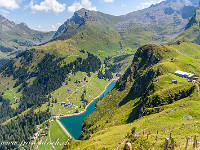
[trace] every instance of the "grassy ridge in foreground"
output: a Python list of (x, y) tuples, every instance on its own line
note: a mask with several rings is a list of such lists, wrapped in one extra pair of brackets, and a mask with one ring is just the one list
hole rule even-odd
[[(164, 141), (165, 138), (169, 137), (169, 133), (171, 132), (176, 142), (176, 148), (180, 149), (185, 147), (185, 137), (188, 136), (200, 135), (199, 130), (199, 107), (200, 103), (198, 99), (199, 95), (199, 87), (198, 83), (189, 83), (184, 79), (174, 75), (174, 71), (181, 70), (194, 73), (199, 74), (200, 65), (199, 58), (200, 54), (198, 45), (189, 43), (181, 43), (180, 45), (164, 46), (146, 45), (139, 48), (133, 60), (133, 63), (126, 72), (119, 80), (115, 89), (98, 103), (95, 111), (85, 119), (83, 126), (83, 140), (79, 141), (72, 141), (68, 149), (101, 149), (105, 148), (110, 149), (123, 149), (126, 141), (132, 142), (137, 149), (163, 149)], [(178, 84), (176, 85), (170, 83), (172, 79), (178, 80)], [(136, 133), (134, 136), (130, 136), (134, 128)], [(143, 135), (141, 131), (145, 129), (145, 135)], [(150, 133), (148, 140), (147, 138), (147, 133)], [(157, 129), (158, 130), (157, 141), (156, 140)], [(152, 99), (149, 104), (148, 99)]]
[[(176, 145), (176, 149), (180, 149), (185, 147), (185, 136), (194, 137), (195, 133), (198, 137), (200, 135), (199, 128), (200, 123), (199, 120), (199, 110), (200, 102), (192, 98), (187, 98), (180, 101), (178, 101), (173, 104), (165, 106), (165, 110), (160, 113), (153, 114), (149, 116), (146, 116), (134, 121), (133, 123), (117, 126), (106, 128), (103, 130), (93, 134), (91, 139), (84, 141), (72, 141), (70, 149), (77, 149), (77, 148), (90, 150), (91, 149), (101, 149), (106, 147), (108, 149), (115, 149), (118, 147), (122, 150), (124, 147), (125, 142), (130, 141), (134, 143), (134, 147), (138, 149), (151, 149), (151, 148), (163, 150), (165, 138), (169, 138), (170, 132), (175, 139)], [(135, 134), (137, 135), (132, 138), (129, 138), (129, 135), (131, 135), (131, 129), (136, 128)], [(147, 139), (147, 136), (150, 132), (149, 139)], [(145, 128), (145, 135), (143, 135), (143, 131)], [(189, 144), (189, 149), (193, 148)], [(157, 141), (155, 140), (157, 135)], [(130, 101), (129, 105), (132, 103)], [(156, 133), (158, 129), (158, 134)]]

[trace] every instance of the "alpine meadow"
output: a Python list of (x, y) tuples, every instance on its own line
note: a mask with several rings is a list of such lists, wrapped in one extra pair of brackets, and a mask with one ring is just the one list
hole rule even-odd
[[(28, 2), (24, 1), (10, 0), (6, 3), (0, 0), (0, 39), (0, 150), (107, 150), (181, 150), (200, 149), (200, 84), (199, 80), (200, 72), (200, 4), (199, 0), (171, 0), (157, 1), (141, 0), (142, 7), (136, 2), (123, 2), (119, 0), (106, 1), (81, 0), (75, 1), (70, 7), (68, 2), (60, 0), (41, 0)], [(105, 9), (124, 14), (113, 7), (130, 10), (138, 9), (122, 15), (117, 15), (105, 13)], [(47, 27), (62, 17), (66, 19), (63, 24), (58, 23), (49, 30), (42, 30), (42, 27)], [(24, 22), (19, 24), (19, 15)], [(31, 29), (35, 24), (40, 25), (36, 28)], [(68, 13), (74, 12), (72, 16), (68, 17)]]

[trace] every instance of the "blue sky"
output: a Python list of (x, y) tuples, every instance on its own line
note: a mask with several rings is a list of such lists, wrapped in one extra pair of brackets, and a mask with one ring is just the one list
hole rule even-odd
[(91, 10), (100, 11), (108, 14), (117, 15), (123, 15), (133, 11), (143, 9), (150, 6), (151, 4), (155, 4), (160, 2), (163, 0), (0, 0), (0, 13), (10, 20), (15, 21), (13, 22), (19, 23), (23, 22), (27, 24), (30, 28), (38, 30), (45, 31), (57, 30), (57, 28), (73, 15), (74, 11), (84, 8)]

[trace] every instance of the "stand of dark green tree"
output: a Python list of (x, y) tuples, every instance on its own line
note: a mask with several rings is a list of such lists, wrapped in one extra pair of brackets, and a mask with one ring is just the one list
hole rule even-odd
[(0, 51), (5, 53), (15, 51), (11, 48), (7, 47), (5, 47), (1, 45), (0, 47)]
[(98, 78), (101, 79), (109, 79), (109, 80), (113, 78), (112, 71), (111, 73), (110, 69), (105, 69), (105, 74), (103, 74), (102, 70), (99, 70), (98, 74)]
[(36, 131), (36, 125), (38, 125), (42, 123), (51, 117), (49, 110), (42, 112), (34, 113), (34, 109), (32, 109), (27, 113), (19, 117), (18, 115), (16, 119), (13, 119), (5, 125), (0, 125), (0, 141), (1, 141), (0, 145), (0, 149), (3, 150), (14, 149), (18, 149), (20, 145), (21, 146), (25, 148), (29, 148), (30, 150), (30, 138)]

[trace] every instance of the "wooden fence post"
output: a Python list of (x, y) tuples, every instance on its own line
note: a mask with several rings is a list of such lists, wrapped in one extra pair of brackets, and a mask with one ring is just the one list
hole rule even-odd
[(191, 146), (193, 144), (192, 139), (192, 135), (191, 138)]
[(172, 137), (171, 136), (171, 131), (170, 134), (170, 141)]
[(175, 146), (174, 139), (175, 138), (171, 137), (172, 148), (170, 149), (175, 150)]
[(197, 149), (197, 135), (196, 138), (195, 145)]
[(187, 150), (189, 137), (186, 137), (186, 145), (185, 150)]
[(194, 137), (193, 145), (193, 149), (197, 148), (196, 147), (196, 134)]
[(169, 141), (170, 139), (169, 138), (165, 138), (165, 141), (164, 150), (168, 150), (169, 145)]

